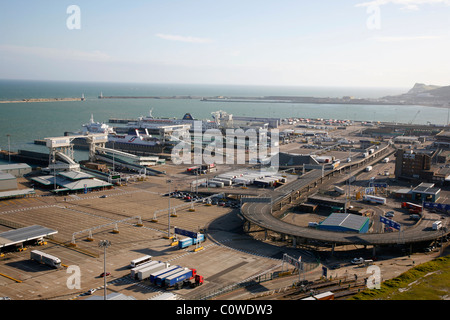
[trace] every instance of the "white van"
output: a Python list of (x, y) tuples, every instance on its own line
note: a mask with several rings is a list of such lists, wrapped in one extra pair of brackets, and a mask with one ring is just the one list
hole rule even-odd
[(435, 230), (439, 230), (442, 226), (442, 222), (440, 221), (435, 221), (432, 226), (432, 229)]

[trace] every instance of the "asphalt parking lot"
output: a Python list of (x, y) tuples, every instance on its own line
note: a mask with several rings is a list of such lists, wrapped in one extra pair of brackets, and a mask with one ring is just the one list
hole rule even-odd
[[(180, 290), (175, 293), (183, 299), (195, 298), (255, 276), (281, 269), (281, 254), (286, 251), (298, 255), (295, 250), (260, 242), (242, 233), (242, 219), (239, 215), (239, 209), (227, 206), (197, 204), (192, 212), (190, 203), (180, 198), (170, 198), (171, 207), (177, 207), (176, 216), (170, 216), (171, 234), (174, 226), (192, 231), (207, 230), (207, 239), (202, 245), (204, 249), (194, 253), (195, 246), (183, 250), (171, 245), (171, 240), (167, 239), (169, 216), (165, 211), (157, 213), (157, 222), (152, 222), (157, 211), (168, 208), (169, 197), (163, 195), (167, 189), (166, 177), (152, 177), (146, 181), (133, 183), (105, 191), (59, 197), (49, 196), (4, 201), (0, 203), (0, 220), (18, 227), (38, 224), (58, 231), (53, 240), (49, 240), (45, 246), (28, 247), (26, 251), (6, 253), (0, 260), (0, 296), (7, 296), (15, 300), (58, 299), (83, 299), (89, 297), (84, 293), (93, 288), (102, 288), (104, 279), (99, 275), (103, 272), (103, 250), (98, 245), (99, 240), (109, 240), (112, 244), (107, 250), (107, 272), (111, 273), (107, 278), (109, 292), (120, 292), (138, 299), (148, 299), (165, 291), (144, 281), (140, 282), (130, 279), (130, 261), (143, 255), (152, 255), (153, 259), (194, 269), (205, 278), (204, 286)], [(41, 250), (59, 258), (66, 267), (56, 270), (31, 260), (29, 251), (34, 249)], [(175, 170), (172, 175), (175, 187), (189, 189), (189, 181), (194, 178)], [(74, 287), (74, 272), (67, 267), (79, 267), (80, 275), (79, 287)], [(144, 226), (136, 226), (138, 220), (138, 216)], [(103, 294), (103, 290), (97, 290), (94, 294)], [(88, 239), (90, 228), (93, 241)]]

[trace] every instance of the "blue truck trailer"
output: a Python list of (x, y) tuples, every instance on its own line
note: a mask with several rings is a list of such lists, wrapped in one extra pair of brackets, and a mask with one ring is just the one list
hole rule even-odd
[(184, 281), (186, 280), (190, 280), (191, 278), (195, 277), (196, 271), (195, 269), (190, 269), (186, 268), (182, 270), (165, 278), (165, 286), (166, 288), (173, 287), (181, 287)]
[(204, 234), (198, 234), (198, 238), (191, 238), (189, 237), (178, 241), (178, 245), (179, 249), (181, 249), (186, 248), (194, 244), (197, 244), (197, 242), (201, 242), (205, 241)]
[(180, 266), (180, 268), (172, 270), (166, 273), (160, 275), (155, 278), (155, 280), (154, 284), (157, 286), (163, 287), (165, 284), (165, 279), (173, 274), (178, 273), (178, 272), (183, 269)]
[[(180, 271), (165, 278), (165, 281), (164, 279), (166, 289), (172, 288), (179, 289), (185, 285), (190, 285), (188, 286), (194, 287), (200, 285), (202, 285), (204, 281), (203, 277), (197, 274), (197, 270), (196, 269), (192, 269), (185, 268), (185, 269)], [(195, 279), (194, 283), (191, 282), (191, 279)]]
[(181, 267), (177, 265), (173, 266), (171, 266), (165, 269), (156, 271), (150, 275), (149, 279), (152, 284), (156, 284), (156, 279), (157, 277), (169, 272), (170, 272), (176, 269), (180, 269)]

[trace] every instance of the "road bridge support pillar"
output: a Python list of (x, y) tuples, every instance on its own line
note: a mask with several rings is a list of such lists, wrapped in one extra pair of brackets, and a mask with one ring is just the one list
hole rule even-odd
[(251, 225), (250, 221), (246, 221), (244, 225), (244, 230), (246, 230), (246, 232), (250, 232), (251, 226)]

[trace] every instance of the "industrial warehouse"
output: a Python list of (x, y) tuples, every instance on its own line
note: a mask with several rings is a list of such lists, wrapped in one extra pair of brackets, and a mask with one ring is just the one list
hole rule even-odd
[(363, 217), (352, 214), (333, 213), (329, 216), (316, 227), (320, 230), (324, 230), (342, 232), (368, 233), (370, 221), (368, 217)]

